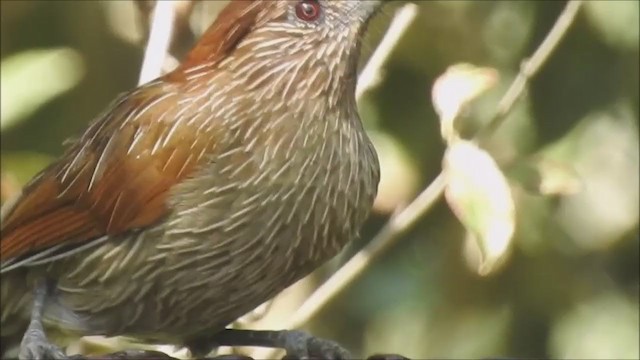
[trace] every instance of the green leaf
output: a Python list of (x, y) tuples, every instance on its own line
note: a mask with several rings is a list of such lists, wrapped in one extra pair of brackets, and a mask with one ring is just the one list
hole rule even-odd
[(52, 157), (45, 154), (33, 152), (11, 152), (7, 153), (3, 153), (1, 157), (2, 167), (2, 172), (5, 173), (10, 174), (15, 177), (18, 182), (22, 185), (26, 183), (41, 170), (53, 161)]
[(636, 302), (614, 291), (610, 291), (585, 300), (579, 303), (556, 320), (552, 328), (550, 339), (550, 354), (552, 358), (579, 359), (639, 359), (638, 339), (640, 335), (640, 327), (638, 306)]
[(587, 1), (585, 4), (585, 10), (586, 16), (592, 26), (601, 37), (608, 44), (621, 49), (638, 50), (638, 44), (640, 37), (640, 3), (637, 1)]
[(13, 55), (2, 61), (0, 68), (2, 75), (0, 79), (0, 92), (1, 96), (0, 109), (0, 129), (4, 130), (28, 117), (39, 108), (53, 99), (76, 86), (84, 76), (84, 69), (81, 57), (77, 51), (69, 48), (58, 48), (56, 49), (32, 49)]

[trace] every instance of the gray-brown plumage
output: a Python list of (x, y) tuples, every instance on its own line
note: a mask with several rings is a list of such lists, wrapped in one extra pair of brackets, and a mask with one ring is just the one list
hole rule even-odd
[(89, 126), (80, 139), (58, 160), (26, 185), (22, 196), (3, 217), (1, 245), (1, 337), (19, 341), (29, 322), (36, 280), (46, 280), (48, 291), (42, 314), (48, 335), (125, 335), (156, 342), (190, 346), (206, 339), (336, 255), (356, 234), (368, 215), (378, 186), (379, 172), (377, 156), (359, 120), (355, 102), (356, 67), (361, 34), (381, 2), (360, 0), (234, 1), (230, 3), (177, 70), (121, 96)]

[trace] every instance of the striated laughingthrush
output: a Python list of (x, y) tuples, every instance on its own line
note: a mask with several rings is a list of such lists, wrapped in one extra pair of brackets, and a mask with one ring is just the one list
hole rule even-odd
[[(124, 335), (144, 341), (188, 346), (197, 357), (220, 345), (256, 345), (284, 347), (295, 355), (341, 356), (345, 353), (321, 341), (295, 332), (260, 332), (224, 330), (226, 326), (332, 258), (354, 237), (367, 217), (378, 187), (379, 173), (378, 157), (360, 122), (355, 101), (356, 72), (361, 37), (371, 16), (382, 6), (379, 0), (300, 0), (250, 1), (232, 0), (177, 69), (116, 99), (57, 160), (35, 177), (3, 216), (1, 244), (1, 334), (5, 351), (12, 344), (20, 344), (21, 357), (63, 357), (63, 353), (44, 336)], [(309, 344), (321, 342), (323, 350), (313, 350)]]

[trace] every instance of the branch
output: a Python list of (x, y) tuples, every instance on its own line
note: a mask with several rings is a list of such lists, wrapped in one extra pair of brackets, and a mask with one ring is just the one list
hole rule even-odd
[(300, 327), (307, 322), (325, 305), (361, 274), (381, 254), (398, 240), (435, 204), (442, 194), (445, 186), (445, 178), (441, 172), (436, 178), (414, 201), (393, 216), (389, 220), (377, 235), (361, 250), (346, 263), (324, 283), (301, 305), (287, 324), (292, 328)]
[[(392, 245), (430, 210), (443, 193), (445, 186), (444, 174), (441, 172), (425, 190), (410, 204), (394, 214), (380, 232), (372, 240), (368, 245), (354, 256), (310, 296), (298, 309), (284, 326), (286, 328), (298, 328), (307, 322), (338, 294), (362, 274), (373, 261), (388, 248)], [(491, 133), (499, 127), (521, 97), (529, 80), (540, 70), (566, 33), (582, 4), (582, 0), (572, 0), (567, 5), (542, 43), (537, 49), (529, 60), (524, 62), (518, 75), (499, 103), (496, 113), (482, 135)]]
[(382, 70), (384, 65), (400, 40), (414, 22), (418, 15), (419, 9), (416, 4), (407, 4), (398, 10), (382, 40), (366, 64), (359, 77), (356, 90), (356, 98), (359, 100), (364, 93), (378, 85), (383, 77)]
[(530, 58), (523, 61), (521, 65), (520, 72), (498, 104), (496, 113), (489, 123), (476, 137), (483, 138), (494, 133), (497, 128), (502, 124), (514, 106), (521, 97), (528, 83), (539, 71), (559, 44), (571, 25), (572, 25), (579, 10), (582, 5), (582, 0), (572, 0), (567, 5), (556, 21), (554, 25), (541, 44)]
[[(442, 195), (445, 187), (445, 178), (442, 171), (423, 192), (409, 205), (395, 213), (372, 241), (354, 256), (308, 298), (293, 315), (284, 328), (296, 328), (302, 326), (347, 286), (360, 276), (375, 259), (396, 242), (410, 229), (432, 208)], [(499, 103), (495, 115), (485, 129), (478, 134), (478, 138), (492, 134), (504, 121), (515, 105), (520, 100), (529, 81), (541, 69), (567, 32), (582, 4), (582, 0), (572, 0), (567, 5), (548, 34), (529, 60), (524, 61), (518, 75)], [(171, 36), (174, 16), (172, 8), (172, 1), (160, 1), (157, 5), (139, 83), (143, 83), (159, 75), (166, 55)], [(372, 57), (362, 74), (364, 83), (359, 86), (358, 96), (378, 82), (381, 67), (388, 57), (394, 46), (415, 18), (417, 8), (413, 5), (408, 5), (399, 11), (387, 34), (381, 44), (385, 44)], [(71, 356), (72, 360), (94, 360), (151, 359), (178, 360), (163, 353), (152, 351), (125, 351), (97, 357)], [(223, 355), (206, 359), (215, 360), (248, 360), (253, 358), (240, 355)], [(397, 359), (407, 359), (399, 355), (374, 355), (368, 358), (372, 360)], [(272, 357), (273, 352), (269, 352), (266, 357)]]
[(164, 62), (167, 57), (170, 44), (173, 34), (173, 30), (176, 16), (175, 11), (176, 2), (173, 0), (167, 0), (163, 1), (157, 1), (153, 12), (150, 31), (139, 80), (138, 85), (141, 85), (160, 76), (161, 75)]
[[(181, 360), (173, 357), (161, 352), (145, 350), (126, 350), (104, 355), (94, 356), (73, 355), (69, 356), (69, 360)], [(201, 360), (253, 360), (254, 358), (244, 355), (237, 355), (222, 355), (211, 357), (202, 358)], [(403, 356), (395, 354), (377, 354), (369, 357), (365, 360), (410, 360)], [(286, 356), (283, 360), (288, 358)]]
[[(283, 326), (288, 329), (300, 327), (310, 319), (325, 305), (365, 270), (373, 259), (383, 252), (398, 239), (405, 229), (409, 228), (419, 217), (412, 219), (407, 217), (409, 208), (414, 208), (435, 202), (442, 192), (445, 183), (441, 180), (432, 184), (405, 209), (404, 214), (398, 214), (390, 220), (372, 241), (346, 263), (322, 285), (312, 293)], [(356, 89), (356, 99), (360, 100), (363, 94), (378, 84), (383, 77), (382, 68), (401, 39), (418, 16), (419, 9), (416, 4), (408, 3), (397, 11), (380, 43), (361, 72)], [(278, 349), (259, 349), (252, 354), (257, 358), (273, 358)]]

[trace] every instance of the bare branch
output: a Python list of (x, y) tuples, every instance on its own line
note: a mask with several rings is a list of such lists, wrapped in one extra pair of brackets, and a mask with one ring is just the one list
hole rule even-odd
[(287, 324), (293, 328), (299, 327), (307, 322), (326, 304), (356, 278), (380, 255), (393, 244), (419, 220), (421, 216), (433, 206), (443, 193), (445, 182), (444, 176), (440, 174), (414, 201), (393, 216), (376, 236), (361, 250), (346, 263), (313, 293), (299, 308)]
[[(90, 356), (76, 355), (70, 356), (70, 360), (180, 360), (175, 358), (161, 352), (146, 350), (126, 350), (104, 355), (96, 356)], [(253, 360), (254, 358), (244, 355), (228, 354), (230, 355), (222, 355), (211, 357), (202, 358), (202, 360)], [(367, 360), (410, 360), (403, 356), (395, 354), (376, 354), (367, 358)], [(286, 355), (284, 359), (290, 359)]]
[[(443, 193), (445, 186), (444, 174), (441, 172), (425, 190), (410, 204), (393, 215), (385, 226), (370, 243), (353, 257), (339, 270), (321, 286), (306, 300), (283, 327), (288, 328), (294, 328), (299, 327), (306, 323), (321, 309), (338, 294), (362, 274), (372, 262), (390, 246), (394, 244), (397, 240), (431, 209)], [(499, 103), (496, 113), (488, 127), (490, 132), (495, 131), (523, 94), (528, 82), (546, 62), (549, 57), (566, 33), (582, 4), (582, 0), (572, 0), (567, 5), (542, 43), (534, 53), (530, 60), (524, 62), (519, 74)]]
[(141, 85), (160, 76), (162, 72), (163, 65), (168, 55), (168, 51), (173, 34), (173, 30), (176, 16), (175, 12), (176, 0), (165, 0), (163, 1), (157, 1), (153, 12), (150, 31), (139, 80), (138, 84)]
[[(442, 196), (445, 186), (445, 176), (441, 172), (424, 191), (411, 203), (394, 214), (383, 228), (372, 240), (369, 244), (355, 255), (309, 297), (298, 309), (284, 326), (286, 328), (296, 328), (305, 324), (339, 293), (362, 274), (374, 260), (395, 243), (425, 215)], [(581, 0), (571, 0), (565, 8), (549, 33), (530, 59), (523, 62), (518, 75), (499, 103), (495, 115), (489, 124), (478, 137), (493, 133), (501, 124), (522, 96), (529, 81), (546, 62), (573, 22), (582, 2)], [(159, 1), (155, 11), (140, 80), (143, 83), (160, 75), (163, 61), (166, 57), (169, 44), (171, 39), (174, 20), (173, 0)], [(401, 36), (415, 18), (417, 8), (412, 4), (400, 10), (392, 26), (395, 30), (385, 36), (384, 47), (375, 53), (363, 72), (363, 82), (357, 92), (359, 96), (378, 81), (380, 69)], [(136, 359), (150, 356), (163, 359), (173, 359), (165, 355), (154, 352), (136, 353), (119, 353), (115, 356), (102, 356), (101, 359)], [(263, 358), (272, 357), (273, 352), (261, 354)], [(240, 360), (248, 357), (235, 356)], [(233, 357), (218, 357), (229, 359)], [(92, 359), (83, 357), (77, 359)]]
[(359, 77), (356, 90), (356, 98), (360, 99), (363, 93), (379, 84), (380, 81), (383, 77), (381, 73), (384, 64), (388, 59), (399, 41), (404, 35), (413, 22), (414, 23), (419, 11), (417, 4), (407, 4), (398, 10), (382, 40), (366, 64)]
[(583, 3), (582, 0), (573, 0), (568, 3), (550, 31), (541, 44), (530, 58), (523, 61), (520, 71), (518, 75), (504, 95), (498, 104), (496, 113), (489, 123), (476, 137), (481, 139), (494, 133), (497, 128), (502, 124), (516, 103), (521, 98), (526, 87), (531, 78), (536, 75), (556, 48), (573, 23), (578, 12)]

